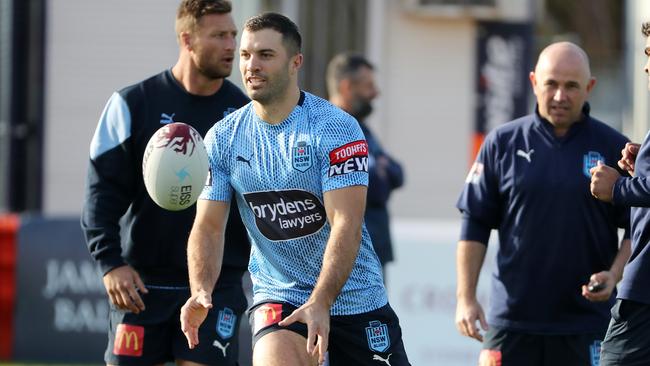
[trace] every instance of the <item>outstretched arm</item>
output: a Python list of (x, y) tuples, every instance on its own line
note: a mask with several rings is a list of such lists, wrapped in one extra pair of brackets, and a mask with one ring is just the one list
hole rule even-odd
[(319, 363), (323, 363), (328, 344), (330, 309), (350, 275), (360, 247), (363, 217), (365, 208), (366, 186), (353, 186), (324, 192), (324, 203), (331, 230), (327, 245), (324, 254), (322, 268), (313, 292), (307, 302), (279, 324), (285, 326), (297, 321), (307, 324), (308, 328), (307, 350), (310, 355), (319, 354)]
[(200, 200), (197, 203), (197, 211), (194, 224), (192, 228), (187, 247), (188, 268), (191, 291), (191, 296), (181, 309), (181, 328), (187, 339), (190, 348), (194, 348), (198, 343), (198, 328), (205, 319), (209, 310), (212, 306), (212, 293), (220, 272), (223, 256), (225, 226), (227, 221), (229, 206), (229, 202)]

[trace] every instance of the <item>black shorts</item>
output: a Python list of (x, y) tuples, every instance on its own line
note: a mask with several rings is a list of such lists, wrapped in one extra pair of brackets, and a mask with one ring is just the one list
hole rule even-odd
[[(332, 316), (330, 320), (330, 326), (328, 356), (330, 366), (366, 365), (371, 366), (376, 366), (383, 363), (393, 366), (410, 366), (404, 347), (399, 320), (392, 307), (388, 304), (377, 310), (361, 314), (341, 316)], [(296, 322), (286, 327), (280, 327), (277, 323), (291, 314), (297, 307), (286, 303), (272, 303), (268, 302), (254, 305), (248, 312), (253, 336), (253, 346), (263, 335), (286, 328), (307, 338), (307, 326), (303, 323)]]
[(190, 350), (186, 339), (180, 328), (180, 309), (190, 296), (189, 288), (173, 287), (147, 286), (148, 294), (141, 295), (145, 304), (145, 310), (139, 314), (118, 310), (111, 303), (108, 346), (105, 353), (105, 363), (116, 365), (153, 365), (181, 359), (209, 365), (224, 366), (234, 366), (238, 364), (238, 332), (240, 320), (247, 306), (246, 298), (240, 283), (221, 286), (216, 289), (212, 298), (213, 306), (199, 330), (199, 344), (195, 349)]
[(601, 366), (627, 365), (634, 366), (650, 365), (650, 305), (627, 300), (618, 299), (611, 311), (611, 318), (608, 330), (602, 345), (601, 356)]
[(516, 365), (537, 366), (598, 366), (601, 341), (603, 337), (602, 333), (577, 334), (573, 335), (544, 335), (523, 333), (490, 326), (484, 337), (483, 348), (479, 357), (479, 366), (489, 365), (504, 366)]

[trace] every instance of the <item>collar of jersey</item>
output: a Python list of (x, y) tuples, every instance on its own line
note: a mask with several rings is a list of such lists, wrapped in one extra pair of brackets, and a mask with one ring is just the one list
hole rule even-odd
[(589, 103), (585, 102), (582, 109), (582, 119), (572, 124), (569, 130), (565, 136), (561, 137), (557, 137), (555, 134), (553, 125), (549, 121), (539, 115), (538, 104), (536, 104), (534, 115), (535, 124), (538, 128), (540, 130), (551, 139), (561, 143), (569, 140), (585, 126), (587, 125), (590, 118), (590, 107)]
[(282, 129), (293, 121), (301, 116), (304, 103), (305, 103), (306, 95), (301, 89), (299, 100), (297, 104), (286, 118), (281, 122), (276, 124), (272, 124), (265, 121), (258, 116), (255, 111), (251, 103), (251, 112), (253, 116), (254, 121), (265, 128), (272, 129)]

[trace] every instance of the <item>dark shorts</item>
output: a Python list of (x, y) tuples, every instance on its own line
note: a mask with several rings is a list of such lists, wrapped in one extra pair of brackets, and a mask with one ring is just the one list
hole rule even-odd
[(601, 365), (606, 366), (620, 365), (633, 366), (650, 365), (650, 305), (627, 300), (618, 299), (611, 311), (611, 318), (608, 330), (602, 345), (601, 358)]
[(603, 334), (596, 333), (571, 335), (545, 335), (521, 333), (491, 326), (484, 336), (483, 348), (479, 357), (479, 366), (517, 366), (521, 365), (532, 366), (599, 366), (600, 347)]
[[(375, 366), (386, 363), (392, 366), (410, 366), (404, 347), (399, 319), (388, 303), (382, 308), (367, 313), (345, 316), (332, 316), (330, 320), (330, 327), (328, 357), (330, 366), (366, 365)], [(286, 327), (281, 327), (276, 324), (288, 316), (297, 308), (287, 303), (262, 303), (254, 305), (248, 312), (253, 336), (253, 346), (263, 335), (286, 328), (307, 338), (307, 326), (302, 323), (294, 323)]]
[(105, 353), (105, 363), (117, 365), (153, 365), (181, 359), (209, 365), (224, 366), (234, 366), (238, 364), (238, 332), (240, 320), (247, 306), (246, 298), (240, 284), (232, 284), (219, 287), (213, 295), (213, 306), (199, 330), (199, 344), (194, 350), (189, 350), (187, 341), (180, 327), (180, 309), (191, 294), (188, 288), (147, 286), (149, 292), (143, 296), (146, 310), (138, 314), (118, 310), (111, 304), (108, 347)]

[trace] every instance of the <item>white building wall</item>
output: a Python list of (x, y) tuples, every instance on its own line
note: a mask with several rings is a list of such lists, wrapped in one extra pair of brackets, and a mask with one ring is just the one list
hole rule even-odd
[(377, 76), (382, 95), (375, 103), (376, 111), (369, 121), (387, 150), (403, 163), (407, 180), (403, 188), (395, 192), (391, 200), (393, 216), (412, 217), (452, 218), (458, 215), (454, 206), (469, 165), (470, 142), (474, 111), (474, 36), (475, 26), (473, 21), (466, 19), (448, 19), (417, 17), (404, 12), (397, 1), (371, 1), (370, 6), (369, 44), (369, 56), (377, 66)]

